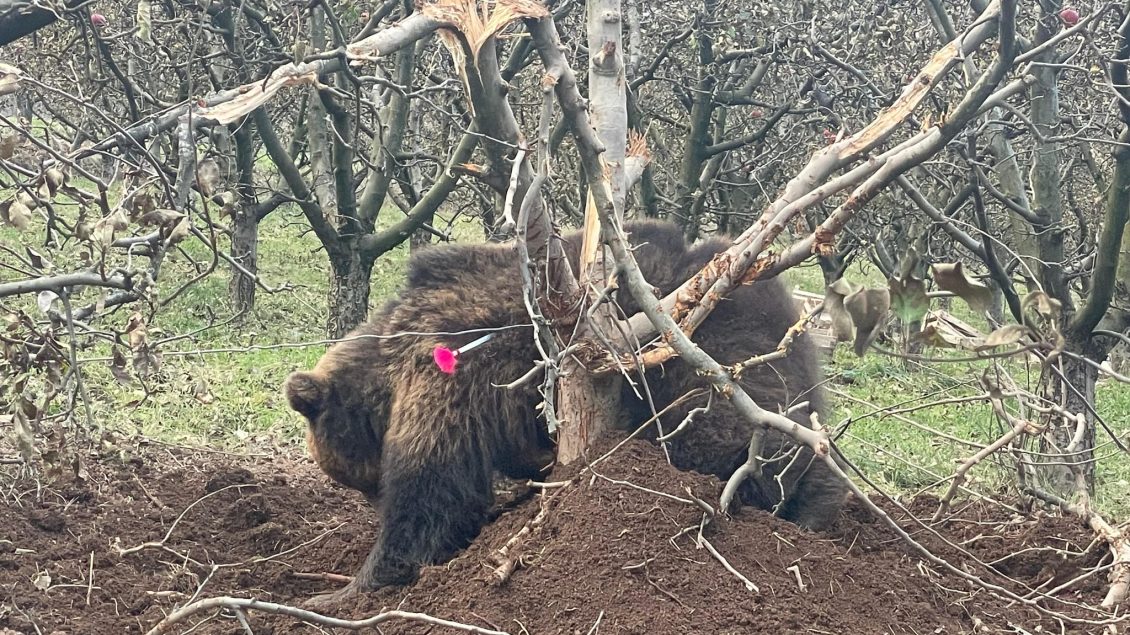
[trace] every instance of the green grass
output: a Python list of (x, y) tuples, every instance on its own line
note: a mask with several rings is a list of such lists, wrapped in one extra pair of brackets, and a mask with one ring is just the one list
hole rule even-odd
[[(139, 433), (166, 441), (247, 451), (267, 445), (292, 446), (300, 442), (304, 422), (286, 407), (279, 388), (289, 372), (311, 367), (326, 349), (321, 343), (328, 286), (328, 262), (297, 211), (282, 208), (260, 226), (259, 272), (268, 286), (289, 283), (291, 289), (277, 293), (259, 292), (255, 311), (241, 320), (221, 325), (233, 315), (227, 300), (227, 269), (221, 261), (216, 272), (188, 289), (156, 314), (150, 325), (152, 339), (200, 331), (161, 347), (164, 357), (161, 375), (143, 387), (137, 381), (123, 386), (113, 379), (108, 365), (109, 345), (91, 338), (80, 354), (96, 420), (103, 426), (126, 433)], [(861, 359), (842, 346), (828, 363), (828, 387), (834, 392), (830, 424), (851, 421), (841, 442), (851, 459), (878, 485), (895, 494), (911, 494), (926, 490), (940, 492), (936, 484), (976, 449), (938, 434), (982, 444), (992, 441), (1003, 431), (984, 402), (930, 405), (899, 417), (885, 416), (882, 410), (926, 405), (941, 399), (978, 394), (976, 380), (987, 362), (917, 364), (872, 353)], [(1097, 505), (1118, 518), (1130, 517), (1130, 502), (1124, 494), (1130, 480), (1130, 457), (1124, 454), (1102, 460), (1098, 470)], [(159, 297), (166, 297), (195, 274), (189, 258), (205, 265), (212, 259), (207, 247), (190, 238), (181, 244), (186, 254), (171, 257), (162, 276)], [(409, 249), (402, 246), (379, 259), (372, 277), (373, 306), (396, 292), (402, 282)], [(1130, 389), (1109, 381), (1099, 384), (1098, 410), (1109, 424), (1124, 435), (1130, 427)], [(990, 495), (998, 493), (1011, 481), (1010, 467), (989, 461), (971, 470), (968, 488)], [(817, 266), (809, 264), (785, 273), (787, 283), (818, 294), (823, 288), (822, 274)], [(42, 232), (20, 233), (0, 227), (0, 240), (11, 246), (25, 244), (35, 248)], [(852, 281), (878, 287), (886, 283), (874, 268), (855, 265), (847, 273)], [(458, 221), (451, 229), (459, 241), (479, 241), (482, 234), (475, 220)], [(95, 326), (102, 329), (124, 329), (132, 309), (105, 316)], [(961, 301), (951, 303), (954, 314), (980, 328), (986, 327)], [(77, 256), (75, 246), (54, 257), (61, 268)], [(33, 297), (4, 304), (7, 309), (19, 305), (36, 314)], [(1018, 381), (1032, 381), (1018, 363), (1009, 367)], [(392, 222), (400, 212), (385, 212), (384, 222)], [(17, 277), (11, 272), (0, 272), (0, 281)], [(232, 347), (239, 352), (214, 352)]]
[[(840, 443), (854, 463), (874, 481), (889, 492), (912, 494), (924, 491), (942, 492), (950, 483), (946, 479), (960, 463), (974, 454), (979, 448), (961, 441), (983, 446), (1000, 437), (1005, 430), (984, 401), (938, 404), (934, 402), (982, 394), (977, 380), (990, 362), (967, 362), (923, 363), (884, 356), (871, 351), (865, 358), (857, 358), (846, 345), (839, 346), (826, 366), (833, 407), (829, 420), (833, 425), (849, 422)], [(1120, 520), (1130, 516), (1130, 455), (1116, 451), (1107, 435), (1100, 430), (1097, 468), (1095, 504)], [(1106, 378), (1097, 384), (1096, 407), (1099, 414), (1124, 442), (1130, 443), (1130, 388)], [(1014, 464), (1006, 458), (993, 457), (971, 469), (965, 486), (982, 494), (1007, 500), (1015, 483)], [(816, 264), (807, 264), (784, 273), (786, 284), (814, 293), (823, 293), (823, 275)], [(1003, 365), (1021, 387), (1038, 393), (1039, 369), (1008, 360)], [(853, 265), (845, 276), (853, 282), (871, 287), (885, 287), (885, 279), (873, 266)], [(982, 330), (989, 329), (986, 320), (972, 311), (965, 302), (953, 298), (948, 309), (956, 317)], [(967, 357), (970, 353), (931, 349), (925, 352), (931, 358)], [(896, 416), (887, 414), (895, 409), (916, 408)]]

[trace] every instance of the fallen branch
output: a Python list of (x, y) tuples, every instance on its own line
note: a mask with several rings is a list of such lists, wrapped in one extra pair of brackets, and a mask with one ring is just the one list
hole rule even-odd
[(383, 612), (367, 618), (358, 620), (348, 620), (326, 616), (319, 613), (290, 606), (247, 598), (224, 597), (206, 599), (191, 603), (173, 612), (148, 631), (147, 635), (158, 635), (169, 632), (173, 626), (196, 614), (217, 609), (227, 609), (239, 614), (244, 614), (248, 611), (258, 611), (292, 617), (311, 623), (333, 628), (341, 628), (349, 630), (358, 630), (397, 620), (404, 620), (449, 628), (478, 635), (510, 635), (502, 631), (487, 629), (463, 623), (446, 620), (421, 613), (396, 610)]
[(1078, 502), (1069, 502), (1056, 495), (1038, 488), (1029, 487), (1029, 493), (1047, 503), (1057, 506), (1062, 511), (1078, 518), (1090, 527), (1100, 539), (1106, 542), (1113, 558), (1109, 577), (1110, 587), (1101, 604), (1102, 609), (1112, 610), (1124, 604), (1130, 594), (1130, 539), (1117, 527), (1111, 525), (1097, 512), (1091, 507), (1089, 496)]
[(545, 500), (538, 514), (524, 526), (490, 557), (491, 562), (497, 566), (492, 573), (495, 582), (501, 584), (507, 582), (520, 563), (521, 555), (512, 556), (511, 552), (544, 523), (550, 510), (550, 504), (554, 503), (560, 493), (558, 493)]
[(308, 580), (328, 582), (343, 584), (347, 584), (352, 582), (354, 578), (351, 576), (325, 572), (321, 573), (303, 572), (292, 572), (291, 577), (302, 580)]

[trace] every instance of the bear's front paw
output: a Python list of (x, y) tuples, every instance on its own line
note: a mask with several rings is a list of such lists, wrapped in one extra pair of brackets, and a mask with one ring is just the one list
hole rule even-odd
[(365, 591), (354, 581), (341, 588), (333, 592), (317, 595), (307, 600), (301, 604), (301, 608), (314, 611), (321, 611), (335, 606), (346, 600), (356, 597)]

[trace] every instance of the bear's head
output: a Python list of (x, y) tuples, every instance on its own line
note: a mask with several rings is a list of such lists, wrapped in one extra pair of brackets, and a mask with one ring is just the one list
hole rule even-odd
[(306, 440), (311, 454), (320, 467), (335, 481), (374, 496), (379, 492), (381, 455), (387, 419), (388, 396), (381, 390), (372, 373), (361, 367), (342, 365), (343, 357), (330, 352), (313, 370), (291, 373), (284, 385), (284, 393), (291, 408), (303, 416), (308, 422)]

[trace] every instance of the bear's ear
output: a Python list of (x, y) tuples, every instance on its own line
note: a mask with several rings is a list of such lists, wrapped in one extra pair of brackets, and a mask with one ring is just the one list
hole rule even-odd
[(328, 385), (324, 377), (312, 372), (294, 372), (285, 381), (284, 390), (288, 401), (292, 409), (314, 421), (323, 410), (328, 393)]

